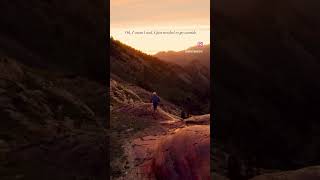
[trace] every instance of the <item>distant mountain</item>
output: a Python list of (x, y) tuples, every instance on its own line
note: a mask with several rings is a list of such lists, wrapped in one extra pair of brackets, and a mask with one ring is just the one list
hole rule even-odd
[(154, 91), (158, 92), (160, 96), (177, 105), (182, 106), (188, 97), (191, 99), (194, 113), (208, 113), (209, 111), (210, 77), (209, 70), (201, 64), (194, 62), (196, 68), (189, 66), (182, 67), (173, 63), (169, 63), (152, 56), (146, 54), (111, 38), (110, 41), (111, 46), (110, 57), (111, 74), (117, 76), (125, 81), (136, 85), (148, 91)]
[[(156, 54), (154, 56), (164, 61), (173, 63), (184, 66), (189, 64), (193, 61), (198, 61), (203, 65), (207, 67), (210, 67), (210, 45), (204, 45), (203, 47), (199, 47), (195, 46), (182, 51), (163, 51), (159, 52)], [(196, 53), (200, 51), (202, 52), (200, 53)]]

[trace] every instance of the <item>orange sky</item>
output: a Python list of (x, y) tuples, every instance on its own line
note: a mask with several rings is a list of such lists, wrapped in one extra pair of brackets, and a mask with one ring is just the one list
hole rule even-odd
[[(152, 0), (111, 0), (110, 5), (111, 21), (110, 28), (111, 36), (135, 48), (143, 51), (149, 54), (153, 54), (159, 51), (175, 50), (176, 51), (185, 49), (191, 46), (195, 46), (199, 40), (206, 44), (210, 44), (210, 0), (160, 0), (156, 1)], [(124, 33), (129, 30), (130, 31), (153, 31), (169, 31), (184, 32), (195, 31), (197, 34), (169, 34), (163, 35), (147, 34), (131, 35)]]

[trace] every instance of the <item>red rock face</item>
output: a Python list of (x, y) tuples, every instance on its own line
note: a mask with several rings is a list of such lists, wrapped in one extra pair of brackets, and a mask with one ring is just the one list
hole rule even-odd
[(152, 162), (151, 163), (151, 168), (147, 169), (156, 179), (160, 180), (164, 179), (169, 180), (210, 180), (210, 129), (208, 125), (196, 125), (179, 129), (173, 135), (163, 138), (159, 145)]

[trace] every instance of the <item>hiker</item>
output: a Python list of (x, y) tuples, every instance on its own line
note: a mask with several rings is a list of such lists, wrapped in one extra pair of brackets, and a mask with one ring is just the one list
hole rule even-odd
[(159, 95), (158, 97), (156, 92), (153, 92), (151, 99), (151, 101), (153, 105), (154, 112), (156, 112), (158, 104), (160, 103), (160, 100)]
[(181, 113), (181, 117), (182, 119), (186, 119), (186, 114), (185, 110), (182, 110)]
[(184, 102), (184, 110), (183, 111), (185, 112), (185, 116), (186, 118), (190, 117), (191, 113), (192, 105), (191, 99), (189, 96)]

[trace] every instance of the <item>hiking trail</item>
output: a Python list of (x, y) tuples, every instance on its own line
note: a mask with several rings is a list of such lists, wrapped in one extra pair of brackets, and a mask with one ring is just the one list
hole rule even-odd
[(121, 177), (118, 179), (168, 179), (169, 176), (170, 179), (201, 180), (210, 179), (210, 115), (194, 116), (184, 120), (176, 116), (166, 112), (160, 107), (155, 114), (153, 112), (151, 103), (135, 103), (133, 104), (125, 105), (115, 110), (120, 113), (126, 113), (133, 117), (137, 117), (149, 120), (154, 122), (153, 126), (142, 131), (137, 137), (132, 139), (125, 143), (124, 147), (126, 156), (128, 160), (128, 169), (125, 173), (125, 177)]

